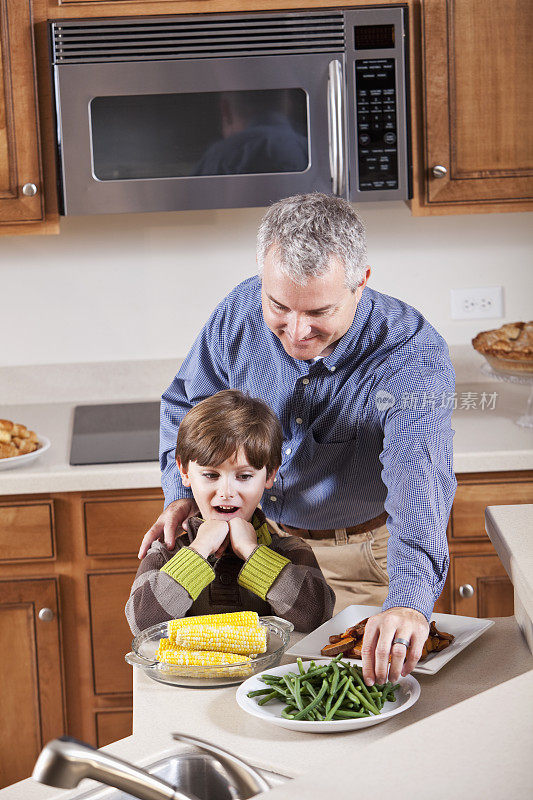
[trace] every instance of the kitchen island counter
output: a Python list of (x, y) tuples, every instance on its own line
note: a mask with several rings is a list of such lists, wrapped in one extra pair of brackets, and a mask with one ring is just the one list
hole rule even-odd
[[(495, 625), (442, 668), (435, 676), (415, 675), (421, 684), (421, 697), (411, 709), (383, 723), (358, 731), (335, 734), (305, 734), (268, 725), (242, 711), (235, 701), (235, 687), (202, 690), (171, 687), (154, 682), (138, 670), (134, 670), (134, 735), (104, 749), (119, 756), (144, 765), (156, 761), (165, 750), (181, 748), (176, 744), (172, 749), (171, 732), (179, 731), (210, 740), (243, 757), (249, 763), (297, 779), (273, 790), (272, 798), (323, 800), (327, 786), (335, 798), (353, 798), (355, 785), (375, 788), (373, 800), (390, 797), (392, 775), (388, 767), (411, 755), (394, 790), (395, 798), (420, 797), (412, 787), (432, 784), (431, 797), (446, 798), (452, 794), (449, 781), (453, 780), (453, 796), (470, 800), (474, 797), (497, 798), (525, 796), (525, 785), (532, 780), (526, 753), (532, 751), (533, 733), (530, 710), (533, 699), (533, 659), (513, 617), (496, 619)], [(0, 800), (45, 800), (74, 798), (78, 792), (59, 792), (27, 780), (0, 791)], [(508, 794), (473, 793), (473, 785), (490, 785), (491, 772), (503, 779)], [(496, 760), (487, 743), (501, 756)], [(456, 768), (449, 758), (457, 758)]]

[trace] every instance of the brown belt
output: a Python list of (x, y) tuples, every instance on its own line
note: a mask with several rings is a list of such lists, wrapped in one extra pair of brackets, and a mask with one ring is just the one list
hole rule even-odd
[[(320, 539), (324, 539), (335, 538), (335, 529), (323, 530), (317, 530), (303, 529), (284, 524), (279, 524), (280, 528), (290, 534), (301, 538)], [(356, 534), (368, 532), (384, 524), (388, 516), (387, 512), (383, 512), (382, 514), (375, 518), (351, 527), (345, 528), (346, 534)]]

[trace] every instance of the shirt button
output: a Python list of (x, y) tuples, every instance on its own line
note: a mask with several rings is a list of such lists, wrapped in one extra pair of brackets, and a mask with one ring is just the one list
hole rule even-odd
[(285, 452), (286, 455), (290, 455), (292, 451), (292, 449), (291, 448), (287, 448), (285, 451)]
[(277, 501), (277, 497), (273, 495), (269, 497), (272, 502), (276, 502)]
[(302, 418), (298, 417), (297, 417), (295, 421), (298, 425), (302, 424), (303, 420)]
[(306, 385), (310, 383), (308, 382), (310, 382), (308, 378), (304, 378), (302, 381), (303, 384)]
[(336, 368), (334, 367), (336, 366), (332, 366), (330, 369), (331, 372), (334, 372)]

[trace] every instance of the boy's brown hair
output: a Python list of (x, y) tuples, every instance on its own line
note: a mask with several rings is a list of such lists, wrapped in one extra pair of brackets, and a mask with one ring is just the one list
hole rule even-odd
[(238, 390), (229, 389), (220, 392), (200, 402), (189, 411), (179, 425), (176, 450), (176, 458), (180, 459), (182, 465), (185, 470), (191, 460), (202, 466), (217, 466), (233, 456), (242, 448), (250, 465), (259, 470), (266, 466), (268, 476), (280, 466), (283, 435), (279, 420), (266, 403), (259, 399), (249, 397)]

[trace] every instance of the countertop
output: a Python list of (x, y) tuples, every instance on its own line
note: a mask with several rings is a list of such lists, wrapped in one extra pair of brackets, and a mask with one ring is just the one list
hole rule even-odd
[[(69, 456), (74, 407), (79, 404), (157, 400), (170, 383), (181, 363), (180, 359), (175, 360), (116, 362), (5, 368), (0, 371), (0, 416), (22, 423), (52, 440), (52, 447), (29, 465), (16, 469), (0, 471), (0, 495), (70, 491), (151, 488), (160, 486), (159, 462), (109, 465), (69, 466)], [(457, 473), (533, 469), (533, 431), (517, 426), (515, 420), (524, 412), (530, 387), (492, 380), (482, 373), (483, 358), (466, 346), (450, 349), (456, 375), (456, 410), (453, 417), (454, 436), (454, 468)]]
[(533, 651), (533, 504), (497, 506), (488, 507), (485, 512), (486, 530), (514, 587), (514, 599), (515, 617), (532, 653)]
[[(363, 730), (336, 734), (305, 734), (274, 727), (244, 713), (235, 702), (235, 687), (202, 690), (170, 687), (152, 681), (139, 670), (134, 670), (134, 735), (104, 749), (123, 758), (145, 765), (155, 761), (169, 746), (174, 753), (181, 746), (171, 746), (170, 734), (175, 730), (209, 739), (244, 758), (251, 764), (296, 778), (273, 790), (269, 798), (320, 800), (328, 796), (353, 800), (355, 787), (375, 800), (389, 798), (394, 775), (394, 798), (432, 797), (494, 800), (530, 796), (533, 778), (529, 765), (533, 743), (533, 722), (530, 711), (533, 701), (533, 659), (513, 617), (496, 619), (495, 624), (433, 676), (415, 674), (421, 685), (421, 697), (411, 709), (385, 722)], [(29, 779), (0, 791), (0, 800), (46, 800), (74, 798), (77, 794), (43, 787)], [(82, 788), (86, 791), (90, 784), (84, 781)]]

